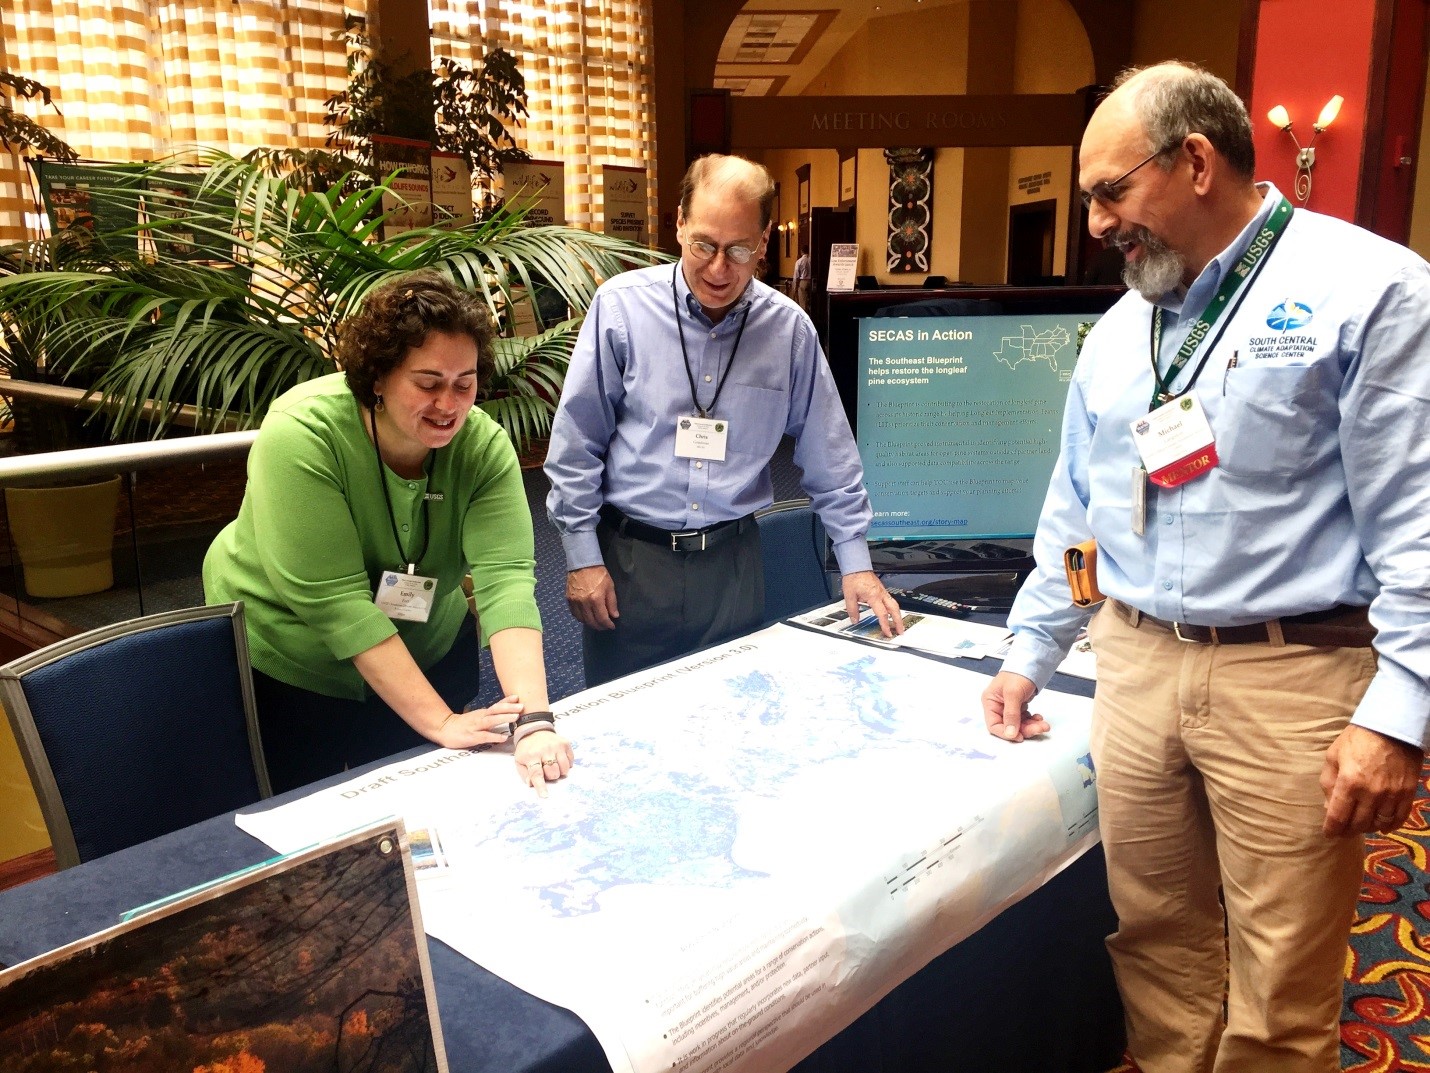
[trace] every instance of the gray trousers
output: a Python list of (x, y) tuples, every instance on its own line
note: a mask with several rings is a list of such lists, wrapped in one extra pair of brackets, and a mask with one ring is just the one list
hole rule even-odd
[(596, 529), (605, 565), (613, 580), (619, 613), (615, 630), (602, 631), (583, 626), (583, 659), (587, 686), (594, 686), (752, 630), (763, 620), (764, 579), (758, 526), (752, 524), (744, 533), (702, 552), (681, 552), (619, 533), (605, 520)]

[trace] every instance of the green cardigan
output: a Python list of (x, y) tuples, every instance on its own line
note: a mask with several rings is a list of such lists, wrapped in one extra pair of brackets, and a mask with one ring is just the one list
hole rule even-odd
[(504, 432), (484, 413), (474, 408), (450, 444), (434, 453), (429, 478), (410, 480), (382, 467), (405, 551), (421, 548), (425, 492), (442, 495), (427, 504), (431, 532), (417, 573), (436, 578), (437, 598), (427, 623), (394, 621), (374, 605), (373, 592), (383, 570), (405, 568), (378, 480), (377, 456), (362, 424), (361, 410), (339, 372), (299, 385), (274, 401), (249, 457), (247, 490), (237, 518), (216, 537), (205, 558), (203, 576), (208, 603), (244, 601), (252, 665), (272, 678), (325, 695), (361, 700), (371, 694), (351, 659), (397, 633), (421, 667), (428, 668), (449, 651), (469, 611), (460, 583), (470, 569), (484, 645), (492, 633), (511, 627), (541, 628), (535, 597), (533, 528), (515, 452)]

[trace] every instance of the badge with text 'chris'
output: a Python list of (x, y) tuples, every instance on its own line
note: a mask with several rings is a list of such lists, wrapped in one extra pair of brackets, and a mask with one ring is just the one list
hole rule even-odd
[(729, 426), (728, 421), (722, 418), (705, 418), (692, 415), (679, 417), (676, 424), (675, 454), (678, 458), (701, 459), (716, 461), (725, 461)]
[(1219, 463), (1212, 432), (1204, 411), (1194, 395), (1183, 395), (1130, 422), (1134, 440), (1150, 480), (1161, 487), (1176, 487), (1208, 472)]

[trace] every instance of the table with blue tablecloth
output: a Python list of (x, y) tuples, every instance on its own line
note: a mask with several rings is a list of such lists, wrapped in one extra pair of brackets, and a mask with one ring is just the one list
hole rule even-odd
[[(948, 1069), (1098, 1073), (1118, 1063), (1122, 1045), (1121, 1010), (1102, 940), (1116, 925), (1106, 893), (1100, 851), (1096, 847), (971, 936), (933, 960), (795, 1067), (806, 1073)], [(269, 847), (239, 830), (230, 814), (0, 894), (0, 963), (13, 964), (112, 925), (122, 911), (271, 857)], [(523, 1071), (609, 1071), (610, 1066), (594, 1035), (575, 1014), (523, 992), (435, 939), (428, 944), (450, 1069), (475, 1073)], [(1053, 688), (1087, 696), (1091, 685), (1077, 679), (1058, 679)], [(997, 664), (986, 659), (970, 666), (991, 674)], [(304, 788), (276, 800), (298, 800), (314, 788)]]

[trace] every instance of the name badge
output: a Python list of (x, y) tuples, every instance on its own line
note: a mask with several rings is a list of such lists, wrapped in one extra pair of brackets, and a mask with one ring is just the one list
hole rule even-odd
[(1153, 483), (1166, 488), (1176, 487), (1215, 468), (1219, 462), (1210, 425), (1197, 398), (1192, 395), (1183, 395), (1130, 422), (1134, 440), (1149, 478)]
[(434, 602), (436, 580), (430, 577), (389, 570), (384, 572), (379, 580), (375, 600), (376, 606), (394, 620), (424, 622), (428, 620)]
[(725, 461), (729, 424), (727, 420), (718, 418), (703, 418), (696, 416), (682, 416), (676, 420), (675, 456), (679, 458), (703, 459)]

